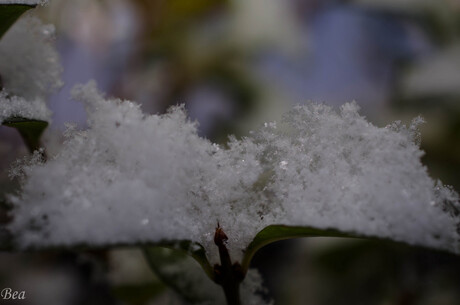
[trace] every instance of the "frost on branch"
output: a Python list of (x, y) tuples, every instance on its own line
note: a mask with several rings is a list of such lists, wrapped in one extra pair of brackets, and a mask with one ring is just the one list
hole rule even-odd
[(26, 16), (14, 24), (0, 40), (0, 74), (3, 85), (3, 92), (0, 98), (0, 113), (2, 121), (5, 115), (45, 120), (49, 119), (49, 113), (46, 109), (45, 97), (63, 84), (60, 78), (62, 68), (59, 61), (58, 54), (54, 47), (54, 27), (50, 25), (43, 25), (37, 18)]
[(10, 199), (14, 205), (14, 220), (10, 227), (21, 247), (83, 244), (102, 245), (124, 243), (156, 242), (165, 239), (189, 239), (200, 243), (205, 247), (212, 262), (217, 262), (217, 253), (212, 239), (217, 222), (225, 229), (232, 258), (240, 261), (243, 251), (258, 232), (268, 225), (277, 224), (331, 228), (360, 235), (386, 238), (458, 252), (458, 200), (456, 194), (430, 178), (420, 160), (422, 153), (413, 139), (417, 137), (416, 126), (405, 127), (397, 123), (384, 128), (375, 127), (359, 115), (357, 104), (346, 104), (337, 112), (324, 105), (311, 104), (297, 107), (285, 117), (282, 124), (271, 123), (242, 140), (232, 139), (225, 149), (197, 136), (196, 125), (188, 121), (182, 107), (174, 107), (165, 115), (144, 115), (137, 104), (115, 99), (106, 100), (98, 93), (94, 83), (75, 89), (75, 97), (85, 103), (89, 119), (89, 128), (84, 131), (69, 130), (67, 140), (60, 153), (45, 164), (38, 163), (24, 167), (25, 177), (22, 193)]

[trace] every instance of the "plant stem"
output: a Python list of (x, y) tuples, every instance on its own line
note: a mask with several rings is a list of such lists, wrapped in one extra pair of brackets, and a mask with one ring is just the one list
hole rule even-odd
[(244, 274), (241, 267), (239, 263), (232, 264), (230, 256), (225, 244), (228, 239), (221, 227), (218, 225), (215, 232), (214, 241), (217, 246), (218, 246), (221, 265), (214, 265), (215, 281), (217, 284), (221, 285), (224, 291), (226, 300), (228, 305), (241, 305), (239, 290), (239, 286), (244, 278)]

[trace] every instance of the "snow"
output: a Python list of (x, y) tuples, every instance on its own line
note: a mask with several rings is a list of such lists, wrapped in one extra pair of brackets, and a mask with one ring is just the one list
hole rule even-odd
[(48, 3), (48, 0), (0, 0), (0, 5), (3, 4), (15, 4), (32, 5), (43, 5)]
[(37, 120), (50, 121), (51, 113), (44, 102), (40, 99), (36, 99), (28, 101), (23, 98), (16, 96), (10, 96), (4, 91), (0, 91), (0, 123), (9, 118), (15, 117), (28, 118), (32, 118)]
[(32, 119), (50, 121), (51, 113), (48, 109), (45, 101), (48, 94), (60, 87), (62, 83), (60, 77), (62, 68), (60, 64), (59, 57), (54, 45), (54, 27), (50, 25), (43, 25), (39, 19), (31, 16), (26, 16), (15, 23), (3, 37), (0, 41), (0, 75), (4, 87), (0, 95), (0, 123), (10, 117), (21, 117)]
[(266, 294), (267, 290), (263, 283), (263, 279), (261, 275), (257, 269), (249, 269), (244, 281), (242, 282), (241, 289), (242, 303), (248, 305), (273, 305), (275, 301), (271, 300), (264, 300), (261, 294)]
[(58, 54), (54, 46), (54, 26), (50, 25), (43, 25), (39, 19), (31, 16), (26, 16), (16, 22), (5, 34), (0, 41), (0, 71), (4, 87), (10, 94), (17, 95), (28, 99), (43, 98), (53, 91), (61, 86), (62, 82), (60, 78), (62, 69), (60, 63)]
[(98, 92), (94, 82), (74, 89), (74, 97), (84, 103), (89, 118), (87, 131), (69, 130), (61, 151), (44, 163), (35, 162), (22, 168), (25, 176), (21, 193), (11, 197), (14, 219), (9, 228), (16, 237), (19, 247), (73, 246), (77, 244), (102, 245), (153, 242), (169, 239), (188, 239), (202, 243), (212, 264), (219, 260), (213, 240), (214, 232), (218, 221), (229, 238), (227, 245), (234, 260), (240, 261), (244, 250), (257, 233), (267, 225), (278, 224), (332, 228), (361, 235), (373, 236), (459, 252), (458, 219), (458, 197), (453, 191), (430, 178), (420, 160), (423, 153), (418, 146), (419, 136), (416, 126), (421, 122), (420, 117), (407, 127), (398, 122), (383, 128), (374, 126), (358, 113), (358, 106), (354, 103), (345, 104), (337, 111), (320, 103), (298, 106), (285, 116), (282, 122), (266, 124), (243, 139), (231, 138), (227, 147), (220, 147), (198, 136), (196, 124), (187, 120), (183, 107), (174, 107), (166, 115), (145, 115), (137, 104), (117, 99), (106, 99)]

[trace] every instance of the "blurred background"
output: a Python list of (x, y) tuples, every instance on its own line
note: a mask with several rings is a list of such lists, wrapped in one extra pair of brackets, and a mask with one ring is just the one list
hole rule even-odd
[[(421, 115), (428, 121), (422, 127), (422, 148), (426, 153), (423, 160), (431, 175), (460, 191), (460, 0), (454, 0), (193, 0), (52, 0), (50, 4), (35, 11), (45, 22), (55, 24), (57, 32), (56, 44), (62, 59), (65, 86), (50, 98), (50, 107), (54, 113), (53, 122), (46, 135), (51, 143), (69, 121), (84, 129), (86, 118), (82, 105), (70, 99), (70, 88), (93, 78), (107, 95), (137, 101), (146, 113), (163, 113), (171, 105), (184, 103), (191, 119), (199, 121), (199, 134), (223, 145), (231, 133), (241, 137), (262, 123), (276, 119), (294, 105), (313, 101), (338, 106), (354, 99), (371, 122), (382, 127), (396, 119), (408, 124), (414, 116)], [(257, 255), (254, 264), (264, 276), (272, 298), (279, 304), (395, 304), (399, 305), (426, 304), (460, 304), (460, 261), (458, 257), (426, 250), (389, 244), (333, 239), (310, 239), (281, 242), (267, 247)], [(149, 270), (139, 250), (124, 250), (84, 253), (0, 254), (0, 287), (12, 286), (30, 291), (31, 297), (16, 304), (154, 304), (179, 302)], [(19, 136), (13, 131), (1, 126), (0, 171), (6, 173), (13, 160), (27, 154)], [(2, 173), (0, 197), (13, 186)]]

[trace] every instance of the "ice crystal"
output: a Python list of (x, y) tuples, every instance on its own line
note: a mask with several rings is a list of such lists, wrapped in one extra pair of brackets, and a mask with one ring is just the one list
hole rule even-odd
[(258, 232), (270, 224), (278, 224), (332, 228), (361, 235), (379, 237), (458, 252), (458, 198), (454, 192), (431, 179), (420, 160), (423, 153), (418, 146), (415, 125), (408, 127), (396, 123), (384, 128), (376, 127), (358, 114), (358, 106), (353, 103), (345, 104), (337, 111), (325, 105), (311, 104), (297, 107), (286, 115), (282, 123), (269, 123), (244, 139), (231, 138), (226, 149), (197, 136), (196, 124), (188, 121), (182, 107), (174, 107), (166, 115), (145, 115), (136, 103), (104, 98), (92, 83), (75, 90), (74, 97), (84, 102), (89, 118), (87, 131), (70, 131), (61, 152), (44, 164), (39, 163), (23, 167), (26, 177), (21, 194), (11, 198), (14, 208), (14, 220), (10, 227), (21, 247), (84, 244), (103, 245), (125, 243), (155, 242), (166, 239), (188, 239), (201, 243), (205, 248), (212, 262), (217, 262), (216, 248), (212, 239), (218, 221), (229, 237), (228, 246), (234, 259), (240, 261), (243, 251)]

